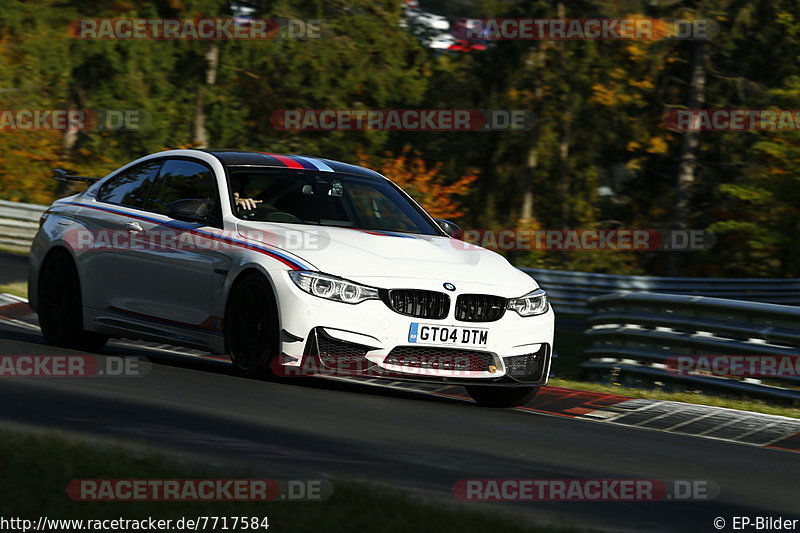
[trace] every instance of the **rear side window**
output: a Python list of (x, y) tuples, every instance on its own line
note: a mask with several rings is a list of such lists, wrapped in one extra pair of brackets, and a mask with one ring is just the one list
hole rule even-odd
[(112, 178), (100, 187), (96, 197), (97, 201), (142, 209), (145, 199), (161, 165), (161, 161), (145, 163), (128, 170)]
[(211, 170), (202, 164), (185, 160), (166, 160), (163, 165), (145, 204), (145, 209), (155, 213), (167, 215), (169, 205), (177, 200), (194, 199), (207, 199), (213, 206), (213, 211), (218, 212), (219, 207), (217, 183)]

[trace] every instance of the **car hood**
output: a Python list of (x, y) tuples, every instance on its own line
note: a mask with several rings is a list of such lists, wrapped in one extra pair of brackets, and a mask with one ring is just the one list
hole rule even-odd
[(381, 278), (402, 278), (469, 283), (504, 287), (511, 294), (518, 295), (537, 287), (531, 277), (514, 267), (503, 257), (495, 252), (448, 237), (362, 230), (337, 227), (243, 221), (237, 222), (237, 231), (242, 236), (285, 251), (320, 271), (353, 280), (370, 279), (377, 287)]

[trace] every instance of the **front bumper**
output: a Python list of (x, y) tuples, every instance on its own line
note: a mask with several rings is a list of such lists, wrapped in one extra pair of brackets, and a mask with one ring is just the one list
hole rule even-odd
[[(491, 322), (464, 322), (455, 319), (453, 304), (447, 317), (439, 320), (406, 316), (393, 311), (384, 301), (370, 300), (354, 305), (317, 298), (298, 289), (287, 275), (282, 283), (275, 282), (280, 306), (282, 337), (282, 357), (274, 364), (274, 370), (281, 376), (317, 374), (378, 377), (419, 381), (433, 381), (457, 384), (542, 385), (546, 383), (551, 363), (553, 339), (554, 315), (550, 308), (545, 314), (524, 318), (508, 310), (499, 320)], [(443, 345), (422, 341), (408, 342), (412, 323), (486, 329), (488, 333), (485, 345), (479, 346), (456, 343)], [(490, 293), (484, 286), (459, 283), (464, 293)], [(451, 293), (454, 300), (459, 293)]]

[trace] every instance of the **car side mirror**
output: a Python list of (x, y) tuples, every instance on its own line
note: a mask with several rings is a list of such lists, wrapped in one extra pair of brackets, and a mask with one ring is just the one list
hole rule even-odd
[(440, 228), (447, 234), (452, 237), (458, 238), (461, 236), (462, 232), (461, 228), (456, 224), (448, 220), (442, 219), (435, 219)]
[(167, 215), (171, 218), (187, 222), (212, 223), (214, 222), (211, 210), (211, 201), (207, 199), (183, 199), (172, 202), (168, 205), (168, 210)]

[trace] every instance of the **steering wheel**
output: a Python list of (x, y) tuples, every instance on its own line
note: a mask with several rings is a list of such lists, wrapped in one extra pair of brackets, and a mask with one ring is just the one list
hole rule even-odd
[(282, 211), (273, 211), (267, 215), (267, 221), (271, 222), (275, 222), (296, 223), (305, 223), (302, 219), (290, 213)]

